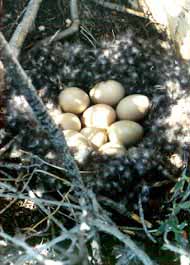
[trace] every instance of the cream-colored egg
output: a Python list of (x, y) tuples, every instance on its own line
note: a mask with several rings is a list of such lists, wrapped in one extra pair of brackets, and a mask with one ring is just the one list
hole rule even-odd
[(72, 113), (63, 113), (61, 116), (61, 120), (60, 124), (61, 128), (65, 130), (69, 130), (80, 131), (81, 129), (81, 124), (80, 120), (77, 115), (76, 115)]
[(97, 104), (90, 107), (83, 113), (82, 117), (82, 121), (86, 127), (105, 128), (106, 128), (116, 120), (116, 115), (115, 111), (111, 106), (104, 104)]
[(70, 87), (65, 89), (60, 93), (59, 98), (59, 103), (62, 109), (66, 112), (74, 113), (75, 114), (79, 114), (81, 113), (89, 106), (90, 102), (89, 96), (81, 89), (76, 87)]
[(106, 131), (104, 129), (88, 127), (86, 127), (82, 129), (80, 133), (84, 135), (92, 144), (93, 145), (98, 148), (100, 147), (107, 142), (108, 139)]
[(124, 146), (123, 145), (110, 142), (107, 143), (101, 146), (99, 150), (100, 152), (100, 153), (108, 155), (112, 155), (121, 156), (126, 154), (126, 150)]
[(90, 143), (86, 137), (80, 133), (76, 131), (72, 130), (64, 130), (63, 132), (66, 140), (69, 147), (77, 147), (85, 145), (86, 146), (91, 146)]
[(68, 146), (75, 159), (79, 164), (83, 164), (89, 156), (93, 149), (90, 143), (86, 137), (80, 133), (72, 130), (64, 130), (63, 132)]
[(126, 146), (130, 146), (137, 143), (138, 142), (142, 139), (143, 135), (143, 129), (141, 125), (133, 121), (123, 120), (122, 121), (118, 121), (112, 124), (108, 129), (108, 135), (111, 142), (125, 145)]
[(124, 87), (118, 82), (114, 80), (106, 80), (108, 81), (103, 81), (96, 84), (90, 91), (90, 96), (93, 103), (97, 103), (106, 104), (113, 106), (115, 105), (124, 97), (125, 93)]
[(138, 121), (144, 118), (148, 111), (150, 107), (150, 102), (147, 96), (146, 96), (139, 94), (132, 94), (134, 95), (130, 95), (122, 99), (118, 104), (116, 110), (117, 115), (119, 120), (127, 120)]

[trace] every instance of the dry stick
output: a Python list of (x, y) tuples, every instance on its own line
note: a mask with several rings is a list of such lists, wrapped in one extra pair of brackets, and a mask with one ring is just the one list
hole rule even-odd
[(189, 251), (187, 251), (184, 249), (177, 246), (173, 245), (169, 243), (167, 243), (163, 245), (163, 247), (175, 253), (177, 253), (182, 256), (186, 256), (190, 261), (190, 256)]
[(5, 241), (9, 241), (17, 246), (18, 246), (24, 249), (30, 257), (32, 257), (36, 260), (41, 264), (45, 264), (45, 259), (43, 255), (39, 254), (39, 252), (33, 248), (32, 248), (26, 243), (22, 240), (18, 238), (14, 237), (11, 237), (11, 236), (7, 234), (2, 231), (0, 231), (0, 235)]
[(20, 53), (22, 46), (29, 32), (34, 24), (39, 8), (42, 1), (43, 0), (30, 0), (29, 4), (28, 5), (24, 16), (21, 22), (17, 27), (9, 43), (15, 57), (18, 57)]
[(114, 3), (106, 2), (102, 0), (91, 0), (97, 4), (110, 9), (113, 10), (124, 13), (128, 13), (128, 14), (144, 18), (146, 18), (145, 14), (142, 12), (138, 11), (128, 8), (124, 5), (119, 5)]
[(38, 42), (32, 49), (32, 50), (38, 48), (42, 45), (49, 45), (53, 42), (58, 41), (72, 35), (77, 32), (78, 32), (80, 24), (78, 8), (78, 0), (70, 0), (70, 10), (72, 23), (71, 27), (68, 28), (60, 32), (55, 33), (54, 35), (46, 38)]
[[(19, 192), (15, 190), (11, 189), (13, 187), (9, 185), (5, 185), (4, 183), (0, 182), (0, 188), (3, 189), (9, 190), (10, 192), (5, 193), (5, 194), (1, 192), (0, 197), (0, 198), (11, 199), (29, 200), (33, 202), (35, 205), (39, 205), (43, 203), (43, 204), (47, 206), (50, 206), (57, 207), (55, 206), (62, 207), (69, 210), (71, 208), (77, 211), (78, 211), (82, 208), (80, 206), (70, 203), (64, 203), (59, 201), (53, 200), (40, 199), (34, 196), (32, 197), (26, 196)], [(10, 193), (11, 192), (13, 193)]]
[(144, 251), (139, 248), (131, 239), (129, 236), (123, 234), (117, 227), (113, 225), (109, 225), (109, 224), (96, 219), (96, 220), (93, 221), (93, 223), (96, 227), (98, 230), (111, 235), (115, 237), (120, 241), (128, 248), (130, 248), (137, 257), (141, 260), (144, 265), (151, 265), (155, 264)]
[(142, 203), (141, 195), (140, 194), (138, 202), (139, 212), (140, 217), (143, 228), (145, 233), (150, 240), (154, 243), (158, 242), (153, 238), (153, 237), (148, 230), (146, 225), (145, 223), (144, 214), (143, 210)]
[[(5, 70), (3, 64), (0, 59), (0, 128), (6, 127), (5, 126), (5, 112), (6, 98), (5, 93), (6, 89), (5, 76)], [(3, 154), (3, 153), (2, 149), (4, 150), (7, 148), (4, 148), (6, 147), (0, 149), (0, 155)]]
[(100, 217), (96, 219), (91, 219), (91, 226), (92, 226), (96, 227), (99, 232), (103, 232), (111, 235), (119, 240), (123, 243), (124, 243), (125, 247), (130, 249), (142, 262), (145, 265), (151, 265), (155, 264), (144, 251), (139, 248), (132, 240), (130, 237), (122, 233), (113, 222), (99, 204), (96, 199), (94, 195), (95, 194), (91, 192), (90, 194), (89, 192), (89, 197), (91, 198), (94, 211), (95, 215)]
[[(79, 30), (80, 21), (79, 19), (78, 4), (78, 0), (70, 0), (70, 11), (72, 23), (71, 27), (63, 31), (58, 33), (53, 39), (53, 41), (57, 41), (62, 39), (75, 33)], [(48, 42), (48, 38), (46, 41), (46, 39), (43, 41)]]

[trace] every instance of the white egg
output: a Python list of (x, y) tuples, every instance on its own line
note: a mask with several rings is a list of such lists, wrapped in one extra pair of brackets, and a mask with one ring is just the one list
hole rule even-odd
[(98, 103), (107, 104), (113, 106), (115, 105), (124, 97), (125, 93), (124, 87), (118, 82), (114, 80), (106, 80), (108, 81), (103, 81), (96, 84), (90, 91), (90, 96), (93, 103)]
[(133, 121), (123, 120), (122, 121), (118, 121), (112, 124), (108, 129), (108, 135), (111, 142), (124, 145), (126, 146), (130, 146), (137, 143), (142, 139), (143, 135), (143, 129), (141, 125)]
[(72, 113), (64, 113), (61, 115), (61, 119), (60, 124), (61, 128), (65, 130), (69, 130), (80, 131), (81, 129), (81, 124), (80, 120), (77, 115), (76, 115)]
[(63, 132), (68, 146), (75, 159), (79, 164), (83, 164), (86, 161), (93, 150), (93, 149), (90, 143), (86, 137), (80, 133), (72, 130), (64, 130)]
[(66, 141), (67, 141), (67, 145), (70, 147), (76, 147), (74, 146), (78, 147), (83, 145), (87, 146), (91, 146), (90, 143), (86, 137), (80, 133), (76, 131), (72, 130), (65, 130), (63, 131)]
[(70, 87), (65, 89), (60, 93), (59, 98), (59, 103), (62, 109), (66, 112), (74, 113), (75, 114), (79, 114), (81, 113), (89, 106), (90, 102), (89, 96), (81, 89), (76, 87)]
[(104, 104), (97, 104), (90, 107), (83, 113), (82, 117), (82, 121), (86, 127), (105, 128), (106, 128), (116, 120), (116, 115), (115, 111), (111, 106)]
[(117, 115), (119, 120), (127, 120), (138, 121), (144, 118), (148, 111), (150, 107), (150, 102), (147, 96), (142, 95), (138, 94), (132, 94), (134, 95), (130, 95), (122, 99), (118, 104), (116, 110)]
[(100, 153), (104, 154), (109, 155), (121, 156), (126, 154), (126, 150), (124, 146), (123, 145), (110, 142), (107, 143), (101, 146), (99, 150), (100, 152)]
[(80, 133), (84, 135), (94, 146), (98, 148), (100, 147), (107, 142), (108, 139), (106, 131), (104, 129), (88, 127), (86, 127), (82, 129)]

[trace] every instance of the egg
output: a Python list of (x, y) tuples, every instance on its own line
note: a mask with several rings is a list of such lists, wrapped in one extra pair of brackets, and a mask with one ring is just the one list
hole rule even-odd
[(61, 128), (65, 130), (69, 130), (80, 131), (81, 129), (81, 124), (80, 120), (77, 115), (76, 115), (72, 113), (64, 113), (61, 115), (61, 119), (60, 124)]
[(110, 142), (107, 143), (101, 146), (99, 150), (100, 152), (100, 153), (104, 154), (109, 155), (121, 156), (126, 154), (126, 150), (124, 146), (123, 145)]
[(101, 147), (102, 145), (106, 143), (108, 139), (106, 131), (104, 129), (96, 128), (94, 128), (86, 127), (82, 129), (80, 133), (84, 135), (92, 144), (94, 146), (97, 148)]
[(118, 82), (114, 80), (106, 80), (108, 81), (103, 81), (96, 84), (90, 91), (90, 96), (93, 103), (98, 103), (107, 104), (113, 106), (115, 105), (124, 97), (125, 93), (124, 87)]
[(90, 146), (90, 143), (86, 137), (80, 133), (73, 130), (64, 130), (63, 132), (66, 140), (69, 147), (76, 146), (78, 147), (83, 145), (88, 146)]
[(138, 121), (144, 118), (148, 111), (150, 107), (150, 102), (147, 96), (146, 96), (139, 94), (132, 94), (134, 95), (130, 95), (122, 99), (118, 104), (116, 108), (116, 112), (119, 120), (127, 120)]
[(63, 131), (65, 138), (65, 139), (70, 150), (73, 155), (75, 160), (80, 164), (82, 164), (86, 161), (93, 150), (93, 149), (90, 143), (86, 137), (80, 133), (72, 130), (65, 130)]
[(81, 89), (76, 87), (71, 87), (64, 89), (59, 95), (59, 103), (64, 112), (68, 112), (76, 114), (80, 114), (81, 113), (89, 106), (90, 102), (89, 96)]
[(108, 129), (108, 135), (111, 142), (114, 143), (121, 144), (126, 146), (130, 146), (137, 143), (138, 142), (142, 139), (143, 135), (143, 129), (141, 125), (133, 121), (125, 120), (121, 120), (123, 121), (118, 121), (112, 124)]
[(104, 104), (97, 104), (90, 107), (86, 110), (85, 111), (82, 116), (82, 121), (86, 127), (105, 128), (106, 128), (116, 120), (116, 115), (115, 111), (111, 106)]

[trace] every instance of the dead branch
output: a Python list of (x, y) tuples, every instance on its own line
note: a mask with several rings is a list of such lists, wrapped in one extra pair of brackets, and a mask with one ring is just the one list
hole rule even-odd
[(20, 53), (22, 46), (29, 32), (34, 24), (39, 8), (42, 1), (43, 0), (30, 0), (26, 9), (25, 14), (22, 20), (17, 27), (13, 35), (10, 40), (9, 44), (12, 50), (15, 57), (18, 57)]
[(70, 0), (70, 11), (72, 23), (70, 27), (60, 32), (56, 32), (53, 36), (48, 37), (38, 42), (37, 43), (32, 49), (35, 49), (41, 46), (42, 45), (49, 45), (53, 42), (61, 40), (67, 37), (72, 35), (77, 32), (78, 32), (80, 24), (79, 14), (78, 7), (78, 0)]
[[(5, 96), (5, 70), (2, 62), (0, 60), (0, 128), (3, 128), (5, 124), (5, 113), (4, 115), (5, 109), (4, 111), (6, 99)], [(1, 150), (0, 152), (1, 154)]]
[(115, 4), (115, 3), (106, 2), (102, 0), (93, 0), (93, 2), (95, 2), (97, 4), (109, 9), (114, 10), (118, 12), (127, 13), (131, 15), (137, 16), (139, 17), (146, 18), (145, 14), (142, 12), (128, 8), (124, 5)]
[(148, 230), (145, 222), (143, 209), (142, 205), (142, 201), (141, 196), (139, 196), (138, 205), (139, 209), (139, 213), (142, 225), (145, 233), (150, 240), (154, 243), (158, 242), (153, 238), (153, 237)]
[(153, 265), (155, 264), (144, 251), (140, 249), (130, 237), (122, 233), (112, 221), (108, 216), (107, 214), (102, 208), (96, 199), (96, 198), (92, 192), (89, 192), (88, 195), (91, 200), (91, 204), (93, 205), (93, 210), (96, 218), (91, 218), (90, 223), (93, 228), (94, 225), (99, 232), (103, 232), (108, 234), (116, 238), (124, 244), (126, 248), (130, 248), (131, 250), (139, 259), (144, 265)]
[(155, 264), (148, 256), (145, 252), (140, 249), (131, 239), (129, 236), (125, 235), (121, 232), (120, 232), (118, 228), (112, 224), (113, 225), (111, 225), (100, 220), (96, 220), (98, 219), (94, 220), (94, 224), (99, 231), (109, 234), (115, 237), (120, 241), (128, 248), (130, 248), (137, 257), (141, 260), (144, 265), (151, 265)]
[(70, 11), (72, 23), (71, 27), (65, 30), (60, 32), (54, 36), (49, 38), (49, 40), (47, 39), (43, 40), (44, 43), (46, 43), (50, 41), (50, 44), (53, 41), (57, 41), (69, 36), (77, 32), (79, 29), (80, 22), (79, 17), (78, 4), (78, 0), (70, 0)]

